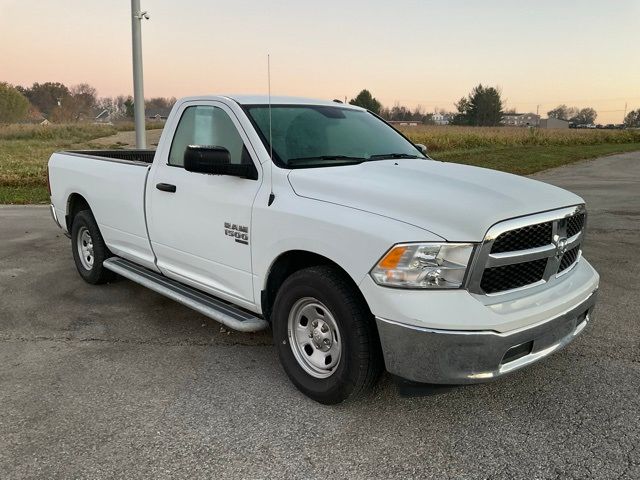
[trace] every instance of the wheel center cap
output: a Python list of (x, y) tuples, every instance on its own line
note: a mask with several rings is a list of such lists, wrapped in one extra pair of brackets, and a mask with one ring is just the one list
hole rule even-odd
[(332, 343), (331, 336), (331, 332), (327, 325), (323, 322), (318, 324), (312, 331), (312, 339), (315, 347), (322, 351), (328, 351), (331, 347)]

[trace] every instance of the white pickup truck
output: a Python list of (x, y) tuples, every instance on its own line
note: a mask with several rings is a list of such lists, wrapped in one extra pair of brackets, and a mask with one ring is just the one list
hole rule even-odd
[(411, 381), (442, 384), (463, 384), (491, 380), (540, 360), (571, 342), (591, 320), (600, 276), (580, 254), (587, 219), (583, 199), (569, 192), (537, 181), (495, 171), (431, 160), (422, 145), (415, 145), (376, 115), (358, 107), (332, 102), (282, 97), (207, 96), (181, 99), (174, 107), (155, 152), (144, 150), (75, 151), (55, 153), (48, 162), (53, 219), (71, 238), (73, 255), (80, 275), (91, 284), (105, 283), (118, 274), (173, 299), (233, 329), (249, 333), (270, 327), (283, 368), (297, 388), (320, 403), (335, 403), (359, 395), (373, 385), (384, 365), (391, 374)]

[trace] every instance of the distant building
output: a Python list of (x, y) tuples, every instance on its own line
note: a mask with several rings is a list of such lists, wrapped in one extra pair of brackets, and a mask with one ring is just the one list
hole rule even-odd
[(571, 122), (564, 120), (553, 118), (548, 118), (546, 119), (541, 119), (539, 125), (540, 128), (553, 128), (568, 129)]
[(540, 121), (540, 116), (536, 114), (532, 113), (505, 113), (503, 115), (501, 123), (506, 126), (527, 127), (534, 127), (539, 125)]
[(49, 123), (44, 116), (37, 108), (30, 104), (26, 118), (24, 121), (26, 123), (37, 124), (35, 123), (42, 124), (47, 124)]
[(406, 126), (417, 126), (422, 124), (422, 122), (418, 120), (389, 120), (388, 123), (393, 125)]
[(165, 120), (167, 119), (173, 105), (161, 106), (145, 106), (145, 114), (147, 119), (156, 120)]
[(95, 123), (99, 123), (110, 124), (112, 123), (111, 113), (109, 110), (105, 109), (103, 111), (98, 114), (95, 118)]
[(433, 122), (437, 125), (447, 125), (451, 123), (453, 116), (452, 114), (442, 113), (435, 113), (432, 117)]

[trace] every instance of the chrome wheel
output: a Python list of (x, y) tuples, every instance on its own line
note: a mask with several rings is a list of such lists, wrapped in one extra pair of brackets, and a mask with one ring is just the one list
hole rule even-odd
[(306, 297), (299, 300), (294, 304), (290, 312), (288, 322), (288, 335), (290, 347), (299, 365), (309, 374), (317, 378), (327, 378), (333, 374), (340, 361), (342, 341), (337, 323), (329, 310), (319, 301), (310, 297)]
[(93, 241), (90, 233), (87, 227), (83, 226), (78, 230), (77, 241), (77, 248), (80, 260), (82, 265), (86, 270), (90, 270), (93, 268), (94, 258), (94, 252)]

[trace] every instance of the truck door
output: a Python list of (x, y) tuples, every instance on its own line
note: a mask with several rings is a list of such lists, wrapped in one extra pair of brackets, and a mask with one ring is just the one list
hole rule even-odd
[[(158, 268), (167, 276), (208, 292), (248, 306), (254, 303), (251, 264), (251, 218), (252, 206), (262, 179), (260, 164), (252, 159), (256, 156), (235, 114), (221, 102), (184, 103), (174, 118), (179, 118), (172, 141), (165, 141), (151, 172), (146, 191), (149, 237), (156, 256)], [(185, 150), (188, 145), (214, 145), (229, 149), (232, 163), (253, 162), (258, 169), (258, 181), (233, 176), (204, 174), (186, 171), (183, 167)]]

